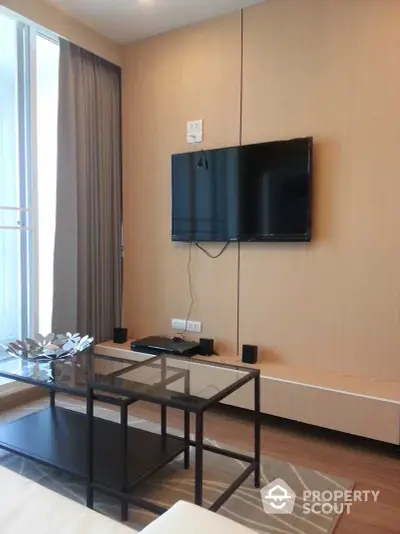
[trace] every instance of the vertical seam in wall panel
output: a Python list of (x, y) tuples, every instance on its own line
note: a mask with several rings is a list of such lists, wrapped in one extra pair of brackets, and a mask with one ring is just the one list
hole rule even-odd
[(244, 30), (243, 26), (244, 26), (243, 22), (244, 18), (244, 11), (242, 8), (241, 12), (240, 27), (240, 90), (239, 113), (239, 145), (242, 145), (243, 127), (243, 77), (244, 63), (243, 59), (244, 51)]
[[(244, 44), (244, 9), (241, 9), (240, 16), (240, 84), (239, 107), (239, 145), (242, 146), (243, 136), (243, 70), (244, 64), (243, 60)], [(237, 247), (237, 282), (236, 325), (236, 354), (239, 355), (240, 343), (240, 287), (241, 245), (239, 240)]]

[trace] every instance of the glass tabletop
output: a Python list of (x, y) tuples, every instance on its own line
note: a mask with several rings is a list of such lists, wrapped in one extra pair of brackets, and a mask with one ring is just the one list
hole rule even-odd
[(104, 356), (85, 351), (65, 360), (59, 360), (52, 362), (37, 363), (30, 361), (23, 361), (17, 358), (12, 357), (6, 360), (0, 361), (0, 376), (27, 383), (37, 386), (41, 386), (56, 390), (58, 389), (81, 395), (86, 395), (89, 377), (93, 373), (101, 373), (105, 376), (115, 376), (138, 364), (126, 359)]
[(133, 364), (136, 357), (141, 358), (140, 364), (124, 369), (117, 373), (107, 374), (102, 371), (95, 372), (89, 386), (98, 391), (102, 391), (121, 395), (191, 411), (197, 411), (202, 410), (226, 397), (260, 374), (259, 370), (223, 364), (168, 355), (162, 355), (149, 358), (143, 361), (143, 355), (136, 355), (132, 352)]

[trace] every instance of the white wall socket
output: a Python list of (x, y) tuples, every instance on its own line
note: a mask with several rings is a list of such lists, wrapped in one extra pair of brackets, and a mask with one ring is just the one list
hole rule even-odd
[(201, 322), (193, 321), (188, 321), (186, 326), (186, 331), (191, 332), (201, 333), (202, 329), (202, 324)]
[(172, 322), (172, 329), (182, 331), (186, 331), (186, 320), (182, 319), (172, 319), (171, 324)]
[(193, 321), (187, 321), (183, 319), (172, 319), (171, 323), (172, 327), (173, 330), (177, 330), (183, 332), (188, 331), (186, 332), (190, 332), (201, 333), (202, 329), (202, 324), (201, 322)]
[(190, 143), (201, 143), (203, 140), (203, 120), (201, 119), (202, 120), (188, 121), (187, 124), (187, 142)]

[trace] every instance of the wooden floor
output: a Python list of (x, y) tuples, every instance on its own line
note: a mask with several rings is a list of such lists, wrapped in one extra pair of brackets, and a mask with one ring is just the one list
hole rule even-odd
[[(380, 490), (378, 502), (354, 503), (348, 516), (342, 516), (334, 534), (400, 534), (400, 453), (390, 447), (379, 447), (370, 442), (362, 442), (335, 434), (327, 435), (304, 426), (284, 423), (274, 420), (267, 419), (263, 422), (262, 433), (262, 454), (267, 455), (313, 469), (350, 479), (356, 482), (356, 489), (373, 490)], [(252, 424), (241, 411), (226, 410), (219, 412), (205, 414), (205, 436), (226, 444), (230, 443), (244, 450), (252, 450)], [(160, 408), (146, 404), (139, 403), (131, 407), (132, 414), (151, 420), (158, 421)], [(180, 412), (168, 409), (168, 425), (175, 428), (183, 427), (183, 420)]]

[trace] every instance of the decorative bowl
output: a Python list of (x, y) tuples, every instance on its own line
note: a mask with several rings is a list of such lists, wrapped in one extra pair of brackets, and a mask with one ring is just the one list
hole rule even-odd
[(64, 334), (57, 334), (51, 333), (45, 336), (37, 333), (35, 339), (29, 338), (25, 338), (23, 341), (17, 340), (4, 347), (9, 354), (23, 361), (28, 361), (40, 363), (66, 359), (71, 357), (78, 353), (83, 351), (90, 346), (94, 338), (87, 335), (81, 337), (79, 333), (72, 334), (68, 332)]

